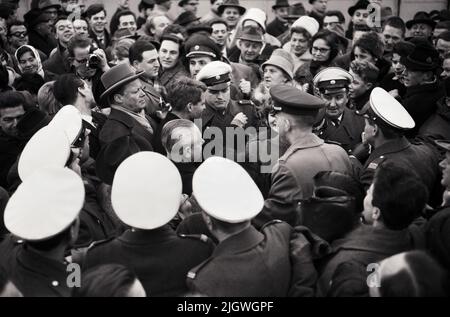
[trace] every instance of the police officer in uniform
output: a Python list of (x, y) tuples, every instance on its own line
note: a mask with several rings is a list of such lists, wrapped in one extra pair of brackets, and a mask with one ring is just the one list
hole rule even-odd
[(351, 164), (347, 154), (341, 147), (333, 144), (327, 144), (312, 132), (319, 110), (325, 107), (325, 102), (321, 99), (286, 85), (273, 86), (270, 92), (274, 105), (273, 114), (275, 118), (275, 125), (280, 137), (280, 142), (290, 144), (290, 148), (286, 152), (279, 160), (272, 173), (272, 185), (269, 193), (269, 197), (265, 202), (263, 211), (254, 219), (254, 224), (261, 227), (266, 223), (274, 219), (284, 220), (295, 227), (297, 220), (296, 206), (300, 200), (310, 198), (313, 194), (313, 179), (317, 173), (324, 171), (332, 171), (351, 174), (352, 170)]
[(413, 144), (404, 137), (405, 132), (415, 127), (415, 122), (402, 105), (393, 97), (383, 89), (377, 87), (373, 91), (370, 97), (370, 105), (364, 109), (362, 113), (365, 119), (365, 143), (371, 147), (371, 153), (367, 161), (364, 166), (360, 179), (367, 189), (372, 183), (375, 171), (382, 162), (387, 161), (391, 161), (395, 163), (408, 168), (419, 176), (427, 187), (430, 193), (432, 193), (438, 180), (439, 170), (439, 159), (437, 154), (432, 146), (422, 143)]
[(81, 178), (74, 172), (66, 168), (54, 167), (45, 167), (35, 172), (26, 179), (11, 198), (6, 208), (4, 217), (6, 227), (13, 235), (5, 240), (1, 247), (2, 257), (0, 263), (4, 268), (11, 280), (25, 297), (70, 297), (71, 289), (68, 283), (68, 264), (65, 260), (65, 253), (77, 239), (79, 225), (78, 216), (84, 202), (85, 191)]
[(180, 174), (174, 164), (167, 158), (159, 154), (151, 152), (140, 152), (128, 158), (120, 165), (115, 174), (111, 194), (112, 205), (117, 215), (130, 229), (117, 238), (97, 243), (88, 250), (84, 264), (83, 269), (87, 269), (99, 265), (112, 263), (121, 264), (133, 270), (143, 285), (148, 296), (180, 296), (187, 291), (185, 280), (188, 271), (208, 258), (213, 250), (213, 243), (204, 236), (178, 236), (168, 224), (177, 214), (182, 199), (182, 182)]
[(231, 99), (230, 91), (231, 81), (231, 66), (223, 62), (218, 61), (214, 61), (203, 67), (197, 75), (197, 80), (202, 82), (207, 86), (207, 90), (205, 94), (205, 100), (206, 108), (203, 112), (202, 117), (202, 131), (212, 127), (219, 128), (224, 136), (222, 145), (227, 146), (226, 131), (227, 128), (244, 129), (251, 127), (257, 127), (258, 123), (255, 106), (252, 102), (247, 100), (235, 101)]
[(204, 220), (209, 230), (219, 242), (211, 257), (188, 272), (187, 281), (189, 288), (192, 292), (215, 297), (267, 297), (312, 296), (317, 275), (312, 261), (310, 244), (303, 235), (295, 233), (291, 226), (280, 221), (274, 221), (268, 224), (259, 232), (251, 225), (251, 221), (260, 211), (264, 202), (262, 194), (245, 170), (236, 163), (224, 158), (215, 157), (207, 159), (197, 170), (193, 179), (193, 193), (201, 207)]
[(350, 154), (362, 141), (361, 136), (364, 129), (364, 120), (348, 107), (349, 103), (349, 86), (353, 79), (352, 75), (348, 72), (338, 67), (329, 67), (318, 73), (314, 79), (314, 85), (322, 99), (327, 103), (326, 107), (325, 116), (323, 120), (321, 129), (318, 132), (319, 137), (327, 141), (331, 141), (340, 144)]

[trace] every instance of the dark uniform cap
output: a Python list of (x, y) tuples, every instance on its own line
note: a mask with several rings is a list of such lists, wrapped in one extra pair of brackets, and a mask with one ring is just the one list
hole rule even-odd
[(221, 58), (221, 51), (219, 47), (214, 43), (214, 41), (205, 35), (197, 34), (192, 36), (186, 41), (185, 46), (186, 58), (196, 57), (203, 56), (210, 56), (213, 60), (217, 60)]
[(270, 94), (274, 103), (273, 110), (290, 114), (297, 115), (313, 115), (319, 111), (320, 109), (325, 107), (325, 102), (321, 99), (301, 91), (294, 87), (286, 85), (278, 85), (270, 88)]

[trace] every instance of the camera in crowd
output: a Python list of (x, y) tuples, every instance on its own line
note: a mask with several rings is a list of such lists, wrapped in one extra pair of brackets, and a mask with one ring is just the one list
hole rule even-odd
[(101, 67), (102, 61), (100, 57), (96, 54), (94, 53), (98, 48), (98, 47), (95, 43), (91, 45), (90, 53), (86, 66), (91, 69), (100, 69)]

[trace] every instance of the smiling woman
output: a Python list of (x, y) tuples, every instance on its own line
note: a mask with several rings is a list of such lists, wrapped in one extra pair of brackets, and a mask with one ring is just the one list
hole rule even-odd
[(159, 76), (159, 80), (162, 85), (165, 86), (177, 79), (184, 76), (189, 77), (188, 73), (180, 59), (180, 57), (184, 55), (182, 51), (182, 41), (178, 37), (171, 35), (166, 35), (162, 37), (160, 50), (159, 51), (159, 58), (162, 70)]

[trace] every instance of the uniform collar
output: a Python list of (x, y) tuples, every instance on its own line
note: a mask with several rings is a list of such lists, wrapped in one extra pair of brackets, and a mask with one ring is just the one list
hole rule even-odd
[(320, 139), (319, 137), (312, 133), (298, 140), (293, 144), (291, 146), (288, 150), (287, 152), (293, 152), (300, 149), (305, 149), (309, 148), (318, 147), (324, 144), (324, 140)]
[(120, 237), (118, 239), (128, 244), (141, 245), (146, 245), (153, 244), (158, 245), (163, 242), (169, 239), (176, 239), (177, 236), (173, 229), (167, 225), (156, 229), (150, 230), (137, 230), (135, 231), (131, 229), (127, 231)]
[[(401, 138), (390, 141), (382, 145), (378, 148), (377, 148), (372, 152), (371, 157), (372, 157), (376, 158), (387, 154), (394, 153), (402, 151), (411, 146), (411, 144), (405, 137), (401, 137)], [(372, 160), (369, 158), (368, 163)]]
[(244, 252), (253, 248), (264, 240), (264, 235), (256, 230), (252, 225), (250, 227), (239, 233), (228, 238), (220, 243), (216, 248), (212, 256), (215, 257), (215, 256), (228, 255)]

